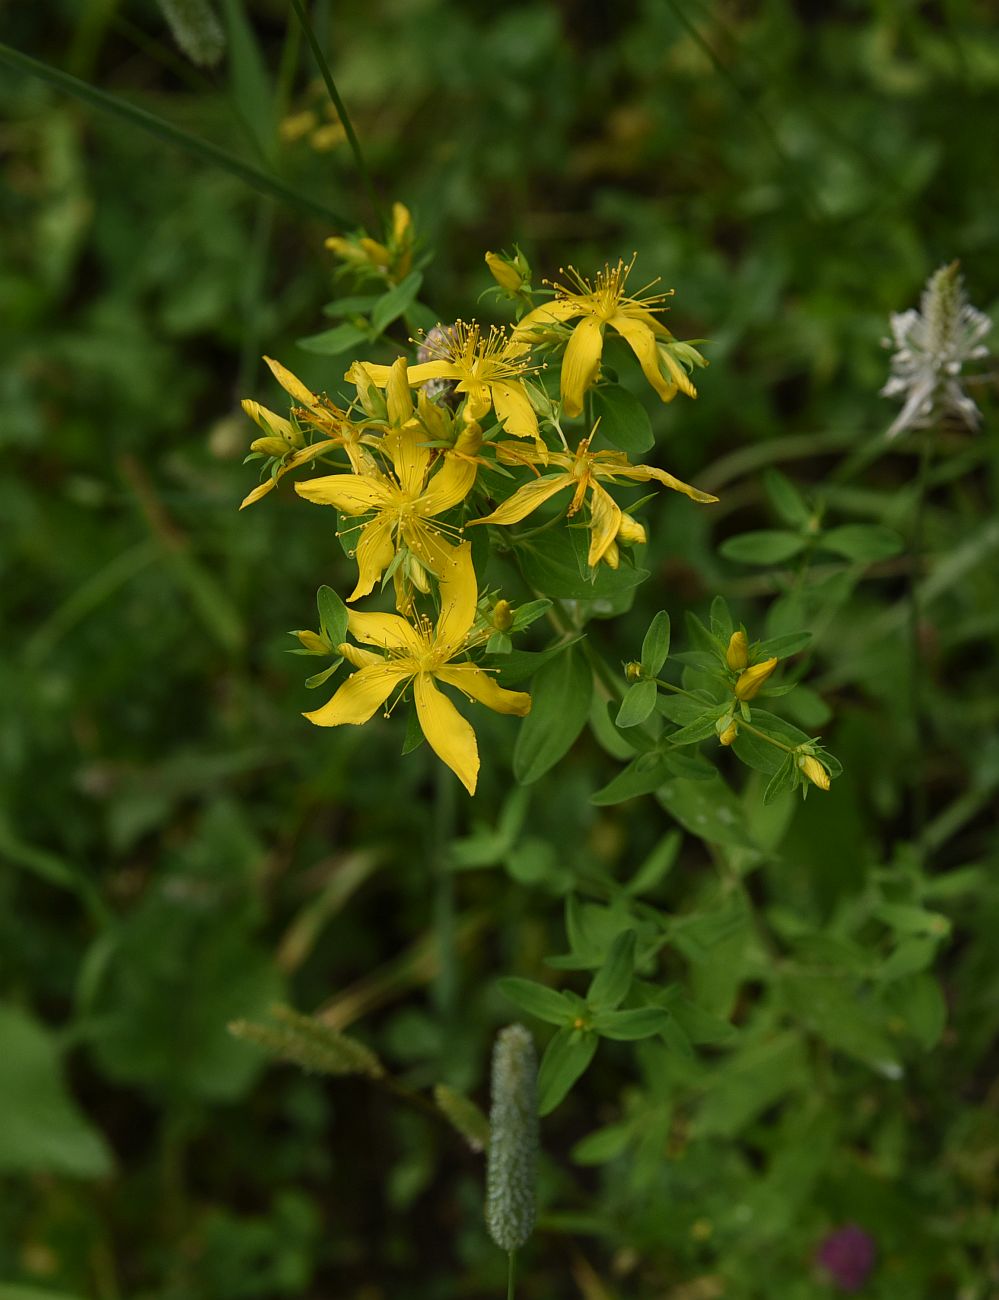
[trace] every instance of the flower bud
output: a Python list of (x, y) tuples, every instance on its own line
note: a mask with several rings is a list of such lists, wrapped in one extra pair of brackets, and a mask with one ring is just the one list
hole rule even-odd
[(400, 426), (410, 419), (414, 410), (408, 379), (408, 368), (405, 356), (399, 356), (391, 366), (385, 392), (389, 423), (395, 426)]
[(357, 669), (378, 661), (379, 657), (373, 652), (354, 645), (348, 642), (343, 642), (336, 647), (336, 653)]
[(633, 545), (644, 544), (647, 540), (647, 534), (644, 526), (627, 513), (623, 511), (621, 520), (615, 540), (620, 545)]
[(778, 659), (774, 657), (744, 670), (740, 675), (735, 685), (735, 695), (741, 701), (748, 701), (754, 698), (760, 689), (773, 672), (777, 665)]
[(600, 561), (606, 564), (613, 570), (618, 570), (620, 563), (620, 553), (616, 541), (612, 541), (600, 557)]
[(747, 667), (749, 661), (747, 637), (744, 631), (738, 630), (731, 635), (726, 653), (726, 663), (731, 670), (741, 672)]
[(513, 260), (492, 252), (486, 252), (485, 259), (488, 269), (497, 283), (510, 294), (517, 294), (530, 280), (530, 268), (519, 251)]
[(331, 647), (326, 638), (310, 630), (297, 630), (292, 634), (297, 637), (303, 647), (313, 653), (320, 654), (326, 654), (331, 652)]
[(387, 421), (387, 409), (385, 397), (374, 383), (364, 362), (354, 362), (345, 374), (345, 379), (356, 387), (359, 401), (363, 410), (371, 419)]
[(798, 755), (798, 765), (800, 769), (810, 782), (822, 790), (827, 790), (831, 787), (828, 773), (824, 766), (814, 757), (810, 755)]
[(523, 1026), (514, 1023), (499, 1032), (493, 1054), (490, 1123), (487, 1175), (486, 1221), (491, 1236), (500, 1248), (509, 1252), (519, 1249), (529, 1238), (535, 1223), (538, 1131), (536, 1055), (531, 1035)]
[(644, 674), (644, 670), (640, 662), (636, 661), (631, 661), (625, 665), (624, 669), (626, 678), (630, 682), (635, 682), (643, 678)]
[(495, 628), (503, 633), (511, 628), (513, 621), (513, 610), (508, 600), (500, 599), (496, 603), (492, 611), (492, 623)]
[(483, 437), (481, 425), (474, 420), (465, 423), (454, 443), (454, 450), (465, 455), (475, 455), (482, 445)]
[(291, 445), (278, 437), (268, 436), (254, 439), (250, 445), (251, 451), (256, 452), (272, 457), (282, 458), (292, 450)]
[(733, 719), (724, 730), (719, 735), (719, 741), (724, 746), (731, 746), (738, 733), (738, 723)]

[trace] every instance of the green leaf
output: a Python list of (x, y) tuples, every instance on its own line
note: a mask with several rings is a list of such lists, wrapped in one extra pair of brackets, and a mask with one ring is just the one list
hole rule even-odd
[(415, 707), (410, 707), (407, 713), (407, 727), (401, 754), (405, 756), (417, 749), (424, 743), (425, 738)]
[(600, 420), (599, 433), (614, 447), (632, 456), (645, 452), (654, 445), (655, 440), (649, 415), (641, 401), (625, 389), (615, 384), (606, 384), (591, 390), (593, 417)]
[(336, 672), (343, 662), (342, 658), (338, 657), (324, 670), (307, 678), (304, 683), (307, 688), (314, 689), (322, 685)]
[(55, 1037), (38, 1021), (18, 1008), (0, 1005), (0, 1117), (0, 1172), (20, 1174), (50, 1173), (82, 1178), (103, 1178), (112, 1171), (112, 1156), (100, 1132), (90, 1124), (65, 1088)]
[(351, 322), (345, 322), (330, 329), (297, 340), (297, 346), (306, 351), (327, 356), (339, 356), (351, 350), (361, 343), (369, 341), (367, 333)]
[(670, 770), (661, 756), (656, 756), (651, 764), (646, 760), (651, 756), (639, 755), (628, 766), (601, 789), (590, 796), (590, 802), (597, 806), (610, 806), (657, 790), (670, 777)]
[(587, 560), (589, 537), (588, 529), (568, 528), (553, 531), (535, 539), (517, 544), (517, 554), (526, 581), (535, 589), (554, 599), (607, 600), (622, 599), (648, 577), (648, 571), (629, 567), (623, 563), (617, 571), (601, 563), (591, 570)]
[(792, 656), (808, 645), (812, 638), (812, 632), (803, 631), (773, 637), (752, 645), (752, 656), (755, 661), (772, 657), (782, 659)]
[(616, 716), (616, 725), (623, 729), (641, 724), (653, 713), (658, 695), (658, 689), (654, 681), (646, 679), (635, 682), (626, 691)]
[(885, 1009), (870, 998), (860, 998), (854, 981), (833, 976), (788, 974), (782, 985), (789, 1010), (812, 1032), (831, 1046), (866, 1064), (884, 1077), (897, 1080), (903, 1073), (896, 1049), (887, 1032)]
[(393, 287), (379, 299), (371, 313), (371, 326), (375, 336), (382, 334), (386, 328), (407, 310), (416, 297), (422, 284), (423, 276), (421, 271), (412, 271), (398, 284)]
[(538, 1086), (539, 1114), (544, 1116), (552, 1112), (560, 1103), (591, 1062), (599, 1041), (597, 1035), (589, 1031), (574, 1029), (567, 1026), (560, 1029), (549, 1042), (539, 1067)]
[(712, 634), (717, 637), (727, 645), (733, 631), (734, 630), (731, 615), (724, 597), (717, 595), (712, 601), (710, 613), (710, 625)]
[(668, 657), (670, 644), (670, 618), (668, 612), (660, 611), (653, 620), (644, 638), (640, 658), (642, 667), (646, 673), (653, 677), (658, 676)]
[(322, 585), (317, 592), (317, 605), (323, 634), (334, 648), (343, 643), (347, 637), (348, 610), (338, 593), (329, 586)]
[(833, 552), (855, 562), (871, 562), (892, 557), (904, 550), (904, 539), (895, 531), (882, 525), (853, 524), (841, 526), (823, 533), (818, 542), (819, 547)]
[(665, 1030), (670, 1020), (669, 1012), (660, 1007), (648, 1006), (634, 1009), (601, 1011), (595, 1016), (593, 1022), (594, 1030), (602, 1037), (620, 1041), (634, 1041), (650, 1037)]
[(513, 630), (518, 631), (529, 626), (553, 607), (553, 602), (547, 598), (540, 598), (525, 603), (514, 611), (512, 626)]
[(586, 659), (577, 647), (570, 647), (565, 653), (542, 667), (535, 677), (532, 693), (532, 707), (520, 729), (515, 746), (513, 760), (514, 775), (520, 784), (525, 785), (537, 780), (563, 757), (580, 733), (588, 716), (593, 688), (592, 672)]
[(716, 1071), (707, 1090), (705, 1100), (694, 1122), (694, 1132), (700, 1137), (717, 1136), (731, 1139), (743, 1131), (747, 1125), (782, 1098), (790, 1089), (802, 1089), (810, 1083), (810, 1077), (800, 1034), (788, 1033), (747, 1047), (727, 1059)]
[(576, 1015), (575, 1004), (563, 994), (537, 982), (515, 977), (503, 977), (497, 983), (500, 992), (523, 1010), (546, 1022), (563, 1026)]
[(221, 0), (227, 30), (229, 50), (229, 70), (234, 100), (240, 117), (252, 135), (261, 154), (271, 160), (274, 152), (276, 124), (272, 91), (266, 65), (242, 0)]
[(775, 510), (786, 524), (800, 528), (807, 524), (812, 516), (807, 504), (795, 486), (785, 475), (775, 468), (768, 468), (763, 475), (763, 486)]
[(626, 895), (637, 895), (646, 893), (655, 888), (672, 868), (676, 860), (682, 841), (682, 834), (675, 830), (666, 834), (648, 856), (625, 887)]
[(381, 295), (375, 294), (365, 295), (347, 296), (326, 304), (322, 309), (324, 315), (334, 318), (361, 315), (367, 315)]
[(670, 746), (679, 747), (699, 742), (717, 734), (716, 723), (719, 711), (716, 705), (710, 711), (672, 733), (667, 738)]
[(746, 829), (745, 816), (742, 806), (718, 775), (714, 774), (711, 780), (694, 781), (683, 779), (670, 779), (657, 788), (656, 794), (660, 802), (690, 833), (709, 842), (739, 847), (755, 847)]
[(768, 565), (783, 562), (798, 554), (805, 547), (805, 540), (796, 534), (778, 530), (758, 530), (730, 537), (720, 544), (719, 553), (727, 559), (743, 563)]
[(568, 641), (562, 640), (543, 651), (513, 650), (501, 656), (498, 662), (488, 666), (498, 668), (498, 681), (505, 687), (512, 687), (528, 680), (534, 676), (540, 668), (568, 650), (570, 646), (581, 640), (581, 635)]
[(595, 1165), (604, 1164), (622, 1154), (633, 1134), (633, 1126), (629, 1123), (620, 1123), (606, 1126), (591, 1133), (576, 1143), (571, 1152), (571, 1157), (575, 1163), (583, 1165)]
[(939, 983), (930, 973), (916, 973), (893, 983), (886, 993), (887, 1000), (895, 1012), (903, 1018), (910, 1032), (925, 1050), (930, 1051), (939, 1041), (947, 1021), (947, 1005)]
[(614, 940), (606, 961), (594, 977), (586, 995), (587, 1005), (595, 1011), (615, 1008), (624, 1000), (630, 988), (635, 960), (635, 930), (628, 929), (621, 932)]

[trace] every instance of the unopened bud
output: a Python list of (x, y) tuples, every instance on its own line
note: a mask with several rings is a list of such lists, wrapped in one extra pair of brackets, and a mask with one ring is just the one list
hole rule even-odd
[(492, 1065), (490, 1127), (487, 1174), (486, 1222), (491, 1236), (499, 1247), (508, 1252), (517, 1250), (528, 1240), (535, 1224), (538, 1129), (536, 1056), (531, 1035), (523, 1026), (514, 1023), (499, 1032), (494, 1050)]
[(618, 544), (627, 546), (643, 544), (647, 541), (647, 534), (644, 526), (624, 511), (615, 539)]
[(430, 583), (426, 568), (413, 553), (409, 552), (406, 557), (405, 562), (406, 573), (413, 586), (424, 595), (430, 592)]
[(624, 670), (626, 678), (629, 682), (635, 682), (641, 679), (644, 675), (644, 670), (641, 663), (637, 661), (631, 661), (626, 664)]
[(740, 672), (746, 668), (749, 663), (747, 638), (745, 632), (740, 630), (735, 632), (731, 635), (726, 653), (726, 663), (731, 670)]
[(511, 628), (513, 621), (513, 610), (508, 600), (500, 599), (496, 603), (492, 611), (492, 623), (495, 628), (503, 633)]
[(256, 452), (272, 457), (282, 458), (292, 450), (290, 444), (277, 437), (268, 436), (254, 439), (250, 445), (251, 451)]
[(454, 450), (465, 455), (475, 455), (482, 445), (483, 435), (481, 426), (474, 420), (464, 424), (454, 443)]
[(823, 790), (827, 790), (831, 787), (828, 773), (824, 766), (814, 757), (810, 755), (798, 755), (798, 766), (811, 783)]
[(733, 719), (729, 724), (719, 735), (719, 741), (724, 746), (731, 746), (738, 733), (738, 723)]
[(735, 686), (735, 695), (741, 701), (748, 701), (754, 698), (777, 666), (778, 659), (774, 657), (746, 669), (740, 674)]
[(408, 422), (414, 409), (409, 385), (407, 359), (400, 355), (391, 366), (386, 386), (386, 401), (389, 423), (396, 427)]
[(517, 294), (530, 279), (530, 268), (519, 252), (514, 259), (509, 259), (492, 252), (486, 252), (485, 259), (488, 269), (497, 283), (510, 294)]
[(343, 377), (356, 387), (359, 401), (362, 408), (369, 417), (376, 420), (387, 420), (387, 408), (385, 398), (373, 380), (364, 362), (354, 362)]
[(600, 557), (601, 562), (605, 563), (613, 570), (618, 570), (620, 563), (620, 552), (616, 542), (612, 541)]
[(348, 642), (343, 642), (336, 647), (336, 653), (356, 668), (362, 668), (374, 662), (377, 657), (373, 655), (373, 652), (354, 645)]
[(332, 647), (326, 638), (310, 630), (297, 630), (292, 634), (297, 637), (303, 647), (313, 653), (322, 654), (330, 653)]

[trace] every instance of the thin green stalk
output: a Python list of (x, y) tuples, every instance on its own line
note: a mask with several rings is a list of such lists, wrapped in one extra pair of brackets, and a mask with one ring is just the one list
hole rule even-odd
[(338, 91), (329, 66), (301, 0), (292, 0), (292, 4), (330, 96), (345, 132), (369, 198), (375, 216), (384, 232), (387, 228), (383, 211), (361, 148), (350, 118)]
[(438, 1009), (446, 1021), (450, 1021), (456, 1005), (458, 984), (455, 933), (455, 900), (454, 877), (449, 861), (450, 845), (455, 829), (455, 792), (452, 774), (439, 762), (435, 767), (435, 791), (431, 845), (431, 869), (434, 882), (434, 925), (439, 963), (433, 986), (434, 998)]
[(308, 196), (291, 189), (277, 178), (246, 162), (211, 142), (191, 134), (164, 119), (0, 42), (0, 63), (37, 78), (118, 120), (123, 121), (236, 176), (253, 189), (337, 226), (349, 224), (343, 216)]
[(516, 1251), (510, 1251), (508, 1254), (508, 1269), (507, 1300), (515, 1300), (516, 1266)]
[(914, 842), (922, 850), (928, 812), (922, 757), (926, 747), (922, 670), (923, 659), (920, 642), (920, 626), (922, 618), (922, 605), (920, 589), (923, 568), (925, 499), (934, 442), (933, 432), (929, 430), (923, 432), (910, 547), (911, 562), (909, 577), (910, 704), (915, 744), (915, 755), (912, 764), (912, 827)]
[[(763, 732), (739, 716), (736, 720), (740, 729), (745, 730), (783, 750), (788, 753), (796, 753), (796, 749), (781, 742)], [(662, 679), (654, 678), (657, 686), (697, 701), (697, 697), (684, 689)]]

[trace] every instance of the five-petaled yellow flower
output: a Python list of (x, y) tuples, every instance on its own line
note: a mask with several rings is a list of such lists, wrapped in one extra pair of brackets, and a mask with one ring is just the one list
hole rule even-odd
[[(616, 540), (626, 518), (623, 511), (601, 484), (620, 480), (643, 482), (655, 480), (701, 503), (715, 502), (717, 498), (692, 487), (664, 470), (646, 465), (631, 465), (624, 453), (613, 451), (590, 452), (590, 437), (580, 442), (575, 454), (559, 452), (548, 453), (547, 464), (560, 466), (559, 472), (545, 474), (518, 489), (490, 515), (471, 522), (507, 525), (517, 523), (558, 492), (571, 487), (575, 491), (567, 512), (570, 516), (579, 511), (589, 493), (590, 523), (590, 541), (588, 561), (592, 567), (602, 560), (616, 568), (619, 560)], [(530, 458), (513, 448), (502, 452), (503, 460)]]
[(474, 794), (480, 763), (474, 729), (435, 685), (442, 681), (496, 711), (524, 717), (531, 709), (530, 695), (501, 688), (490, 676), (471, 662), (451, 662), (462, 653), (476, 614), (477, 585), (468, 542), (455, 550), (440, 580), (440, 612), (435, 628), (425, 621), (415, 625), (398, 615), (349, 611), (348, 630), (356, 639), (385, 653), (346, 646), (340, 649), (358, 668), (323, 707), (303, 715), (319, 726), (366, 723), (397, 687), (412, 685), (418, 720), (428, 743), (442, 761), (453, 770), (470, 794)]
[(356, 549), (359, 572), (357, 585), (347, 600), (355, 600), (371, 592), (402, 544), (429, 570), (439, 576), (454, 553), (441, 534), (455, 531), (435, 519), (464, 499), (475, 481), (478, 466), (473, 458), (448, 451), (441, 456), (425, 444), (428, 436), (415, 417), (408, 381), (406, 359), (401, 357), (390, 367), (387, 388), (387, 408), (391, 427), (378, 444), (393, 466), (391, 475), (372, 465), (362, 473), (340, 473), (296, 483), (296, 492), (317, 504), (332, 505), (349, 517), (373, 513), (373, 518), (361, 527)]
[(326, 440), (292, 450), (296, 432), (289, 421), (256, 402), (248, 399), (243, 401), (243, 410), (269, 435), (287, 443), (290, 451), (274, 475), (258, 485), (241, 501), (240, 510), (251, 505), (270, 492), (284, 475), (317, 457), (339, 448), (345, 451), (355, 472), (363, 473), (374, 464), (362, 441), (363, 435), (350, 421), (345, 413), (327, 398), (313, 393), (291, 372), (273, 358), (263, 357), (265, 362), (279, 383), (298, 405), (293, 409), (297, 418), (322, 434)]
[[(513, 340), (504, 330), (494, 327), (484, 336), (478, 324), (459, 321), (440, 330), (428, 347), (434, 359), (408, 367), (409, 385), (418, 386), (434, 379), (455, 382), (457, 391), (465, 395), (464, 419), (479, 423), (492, 409), (508, 434), (540, 440), (537, 418), (522, 382), (532, 368), (525, 358), (527, 343)], [(361, 368), (378, 387), (386, 387), (392, 369), (388, 366), (357, 361), (345, 377), (352, 382), (357, 382), (356, 368)]]
[(570, 417), (581, 415), (584, 394), (598, 376), (606, 326), (615, 330), (633, 350), (649, 383), (664, 402), (670, 401), (679, 390), (694, 398), (697, 393), (680, 363), (658, 341), (673, 342), (673, 336), (653, 313), (661, 311), (670, 291), (631, 297), (625, 293), (626, 281), (635, 261), (627, 264), (620, 259), (616, 267), (605, 266), (592, 284), (570, 266), (567, 273), (576, 285), (575, 290), (555, 283), (555, 298), (529, 312), (515, 328), (514, 338), (534, 342), (547, 326), (583, 317), (573, 329), (563, 359), (561, 373), (561, 394), (564, 413)]

